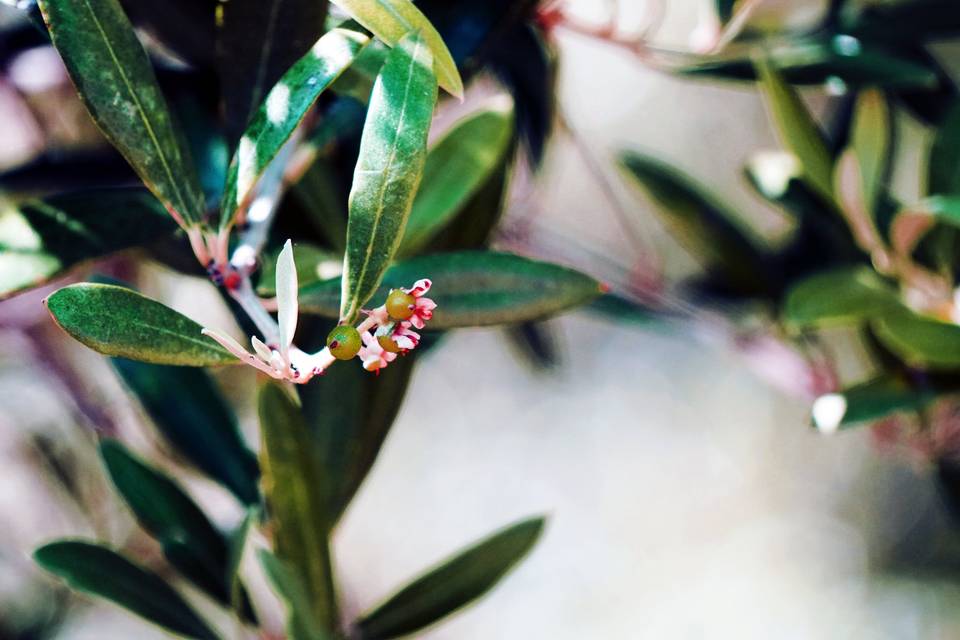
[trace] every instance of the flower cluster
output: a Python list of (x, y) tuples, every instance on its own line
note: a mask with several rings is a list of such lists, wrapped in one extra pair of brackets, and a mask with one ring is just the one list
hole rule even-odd
[(268, 339), (266, 343), (255, 336), (251, 338), (253, 353), (248, 351), (231, 337), (217, 330), (206, 328), (201, 333), (212, 338), (245, 363), (276, 379), (302, 384), (323, 373), (335, 360), (348, 360), (359, 356), (365, 370), (378, 373), (398, 356), (418, 347), (421, 335), (412, 329), (423, 329), (432, 316), (437, 304), (425, 296), (433, 284), (427, 279), (418, 280), (412, 287), (392, 290), (383, 306), (363, 312), (367, 317), (357, 326), (339, 325), (329, 334), (326, 347), (314, 354), (307, 353), (292, 345), (298, 318), (297, 278), (291, 244), (288, 239), (278, 258), (276, 273), (277, 308), (278, 316), (276, 326), (271, 325), (265, 333)]

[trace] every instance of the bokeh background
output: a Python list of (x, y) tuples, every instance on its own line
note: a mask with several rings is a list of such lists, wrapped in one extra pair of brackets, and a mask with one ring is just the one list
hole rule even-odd
[[(537, 512), (551, 515), (546, 535), (531, 557), (485, 600), (422, 637), (435, 639), (512, 638), (960, 638), (957, 574), (936, 559), (949, 543), (949, 520), (929, 467), (879, 450), (867, 429), (826, 437), (809, 428), (809, 404), (770, 383), (794, 375), (787, 361), (763, 372), (717, 317), (670, 322), (604, 318), (582, 311), (549, 322), (560, 362), (548, 371), (531, 366), (501, 330), (460, 331), (424, 359), (381, 457), (340, 527), (335, 544), (347, 611), (360, 612), (420, 570), (501, 523)], [(752, 151), (778, 146), (759, 96), (753, 88), (679, 79), (648, 69), (626, 51), (558, 28), (560, 106), (573, 134), (556, 134), (539, 176), (517, 181), (507, 225), (524, 223), (524, 252), (576, 265), (599, 278), (623, 278), (641, 255), (613, 211), (619, 206), (674, 277), (693, 271), (695, 264), (658, 226), (643, 195), (625, 183), (611, 159), (622, 148), (642, 148), (684, 169), (724, 197), (776, 243), (787, 223), (746, 189), (740, 169)], [(50, 537), (95, 534), (119, 541), (135, 535), (129, 515), (105, 487), (86, 422), (101, 411), (142, 451), (156, 446), (101, 358), (59, 334), (42, 311), (39, 293), (0, 303), (0, 627), (11, 631), (54, 613), (66, 596), (33, 567), (28, 553)], [(17, 164), (37, 152), (41, 130), (55, 130), (65, 146), (94, 139), (51, 50), (36, 50), (0, 75), (0, 167)], [(81, 600), (55, 637), (71, 639), (168, 637), (117, 608)], [(227, 322), (212, 286), (183, 280), (157, 266), (143, 277), (143, 289), (206, 323)], [(663, 46), (685, 48), (712, 2), (672, 0), (655, 38)], [(221, 491), (198, 476), (186, 478), (193, 493), (225, 525), (241, 516)], [(252, 434), (253, 376), (232, 370), (218, 375), (232, 402), (246, 409)], [(785, 0), (771, 3), (802, 25), (826, 3)], [(906, 167), (926, 142), (918, 126), (899, 122)], [(602, 21), (607, 2), (575, 0), (568, 4), (585, 20)], [(642, 0), (624, 0), (620, 17), (627, 29), (644, 11)], [(89, 407), (64, 401), (63, 385), (75, 385), (92, 399)], [(40, 106), (51, 93), (61, 93), (60, 107), (48, 113)], [(909, 173), (895, 177), (905, 198), (914, 184)], [(73, 478), (73, 494), (54, 481), (59, 473)], [(67, 378), (50, 375), (51, 367), (84, 372)], [(824, 96), (816, 89), (807, 95), (815, 108)], [(13, 13), (0, 5), (0, 21)]]

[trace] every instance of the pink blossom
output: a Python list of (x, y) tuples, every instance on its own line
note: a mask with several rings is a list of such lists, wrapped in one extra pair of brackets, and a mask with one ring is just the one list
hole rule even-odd
[(410, 330), (411, 322), (407, 321), (397, 323), (391, 336), (394, 341), (402, 350), (406, 351), (411, 350), (417, 347), (421, 337), (419, 333)]
[(435, 302), (424, 295), (431, 289), (432, 283), (429, 279), (422, 279), (414, 283), (413, 287), (409, 289), (401, 289), (406, 293), (412, 295), (415, 299), (413, 314), (409, 320), (410, 325), (418, 329), (423, 329), (426, 322), (432, 319), (433, 311), (437, 306)]
[(363, 363), (363, 367), (369, 371), (378, 371), (385, 367), (397, 357), (396, 354), (384, 350), (375, 337), (368, 332), (362, 332), (361, 337), (365, 346), (361, 347), (358, 354)]

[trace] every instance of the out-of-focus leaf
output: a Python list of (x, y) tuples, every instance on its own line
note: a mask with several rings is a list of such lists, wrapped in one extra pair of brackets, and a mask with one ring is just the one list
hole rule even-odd
[(332, 490), (331, 481), (317, 454), (301, 410), (284, 388), (274, 384), (265, 384), (260, 391), (259, 408), (262, 441), (261, 464), (263, 472), (263, 485), (274, 533), (274, 549), (277, 557), (290, 567), (302, 581), (313, 616), (323, 629), (336, 628), (337, 612), (328, 539), (332, 523), (328, 497)]
[(162, 3), (144, 2), (136, 0), (120, 0), (123, 6), (134, 25), (148, 33), (164, 47), (193, 65), (209, 66), (214, 62), (215, 17), (217, 5), (217, 0), (168, 0)]
[(232, 0), (220, 4), (217, 45), (217, 70), (221, 84), (228, 142), (232, 150), (268, 91), (295, 62), (306, 54), (323, 33), (327, 7), (327, 0)]
[[(171, 106), (182, 127), (197, 170), (207, 209), (214, 209), (222, 198), (229, 160), (229, 153), (226, 139), (219, 124), (216, 102), (219, 95), (208, 86), (196, 86), (202, 82), (194, 79), (191, 83), (183, 82), (186, 86), (171, 98)], [(204, 75), (203, 80), (210, 79)]]
[(501, 164), (513, 133), (513, 104), (502, 102), (479, 111), (460, 121), (428, 151), (420, 188), (413, 203), (410, 215), (398, 254), (402, 256), (413, 254), (428, 244), (432, 238), (450, 222), (466, 204), (486, 183)]
[(111, 146), (92, 150), (46, 151), (25, 163), (0, 172), (0, 188), (13, 195), (29, 197), (37, 193), (66, 192), (136, 185), (140, 181), (124, 157)]
[(175, 127), (147, 56), (117, 0), (43, 0), (40, 5), (52, 38), (85, 105), (104, 134), (125, 157), (147, 186), (167, 208), (176, 213), (188, 224), (200, 223), (204, 212), (204, 197), (182, 134)]
[(421, 180), (426, 153), (426, 143), (437, 95), (437, 84), (432, 69), (431, 55), (421, 33), (414, 33), (405, 37), (391, 51), (375, 86), (365, 125), (349, 203), (349, 218), (340, 310), (341, 319), (353, 323), (362, 307), (376, 290), (400, 243), (413, 200)]
[(790, 326), (798, 328), (851, 325), (865, 322), (881, 314), (894, 310), (901, 306), (896, 290), (868, 267), (847, 267), (820, 273), (807, 278), (795, 285), (787, 292), (783, 308), (783, 319)]
[(202, 640), (219, 640), (217, 636), (180, 595), (157, 575), (131, 562), (116, 552), (96, 544), (79, 541), (57, 541), (38, 548), (34, 553), (34, 559), (41, 567), (63, 579), (73, 589), (105, 598), (154, 623), (186, 637)]
[(726, 23), (733, 16), (736, 0), (714, 0), (715, 8), (718, 16), (722, 23)]
[[(307, 243), (297, 243), (294, 257), (298, 282), (301, 288), (324, 280), (323, 273), (328, 266), (339, 269), (342, 265), (340, 256)], [(275, 296), (276, 264), (279, 251), (274, 250), (266, 254), (257, 287), (258, 294), (267, 297)]]
[(673, 236), (708, 270), (718, 272), (729, 286), (743, 293), (758, 293), (770, 291), (774, 286), (763, 253), (734, 223), (736, 216), (725, 206), (703, 188), (671, 167), (652, 157), (633, 152), (626, 152), (621, 155), (620, 162), (630, 175), (646, 190), (659, 206), (656, 211)]
[(515, 524), (483, 540), (439, 565), (402, 589), (373, 611), (361, 617), (356, 624), (363, 638), (370, 640), (385, 640), (407, 635), (430, 625), (482, 596), (506, 575), (508, 571), (527, 555), (540, 537), (544, 524), (544, 518), (532, 518)]
[(422, 41), (430, 50), (431, 58), (425, 58), (428, 68), (435, 65), (437, 81), (441, 87), (456, 97), (463, 98), (463, 84), (457, 67), (444, 41), (430, 22), (410, 0), (332, 0), (333, 4), (337, 5), (358, 22), (373, 33), (381, 40), (391, 46), (399, 45), (407, 34), (420, 31)]
[(206, 366), (237, 363), (237, 359), (211, 339), (202, 335), (200, 325), (162, 304), (123, 287), (99, 284), (81, 283), (59, 289), (45, 299), (44, 303), (56, 323), (74, 338), (94, 350), (105, 355), (123, 357), (146, 362), (184, 366)]
[(907, 310), (903, 310), (897, 313), (888, 313), (873, 318), (870, 324), (878, 340), (905, 363), (911, 366), (936, 370), (949, 370), (960, 369), (960, 326), (915, 314)]
[(282, 561), (265, 549), (259, 549), (257, 555), (264, 572), (275, 590), (285, 603), (288, 611), (287, 628), (291, 640), (327, 640), (331, 637), (324, 629), (322, 623), (314, 616), (313, 607), (302, 579), (296, 570), (287, 562)]
[(784, 79), (774, 62), (769, 59), (761, 57), (756, 60), (757, 70), (771, 117), (776, 126), (782, 145), (797, 157), (801, 164), (805, 179), (823, 197), (831, 199), (833, 195), (833, 159), (819, 127), (797, 93)]
[(100, 443), (100, 452), (113, 483), (132, 511), (143, 528), (159, 542), (168, 561), (182, 574), (222, 604), (229, 605), (231, 600), (227, 580), (227, 564), (228, 548), (224, 535), (214, 528), (206, 516), (187, 494), (167, 476), (149, 467), (131, 454), (118, 441), (106, 440)]
[(812, 425), (822, 432), (829, 433), (878, 420), (894, 413), (920, 410), (934, 399), (934, 393), (914, 389), (903, 379), (890, 375), (884, 375), (867, 382), (833, 393), (823, 395), (815, 399), (812, 410)]
[(0, 299), (27, 288), (43, 284), (81, 262), (106, 256), (114, 252), (147, 243), (170, 235), (176, 228), (159, 202), (144, 189), (108, 189), (54, 196), (39, 200), (30, 200), (0, 213)]
[(951, 194), (960, 195), (960, 103), (957, 103), (948, 113), (942, 124), (937, 129), (928, 162), (927, 193), (931, 195), (938, 194)]
[(333, 165), (321, 157), (314, 161), (290, 192), (303, 208), (305, 217), (331, 248), (341, 254), (345, 250), (347, 223), (347, 205), (333, 174)]
[[(518, 323), (546, 318), (588, 302), (602, 293), (600, 284), (596, 280), (571, 269), (510, 254), (484, 251), (464, 251), (417, 257), (397, 263), (388, 270), (374, 298), (378, 301), (385, 300), (390, 288), (409, 287), (419, 278), (430, 278), (434, 284), (428, 295), (438, 306), (429, 325), (431, 330)], [(300, 311), (330, 317), (337, 317), (337, 280), (329, 280), (300, 289)]]
[(273, 87), (255, 114), (241, 139), (229, 169), (221, 209), (221, 227), (232, 221), (238, 208), (247, 202), (258, 180), (274, 157), (278, 154), (320, 95), (351, 63), (357, 54), (369, 42), (369, 38), (361, 33), (348, 29), (337, 28), (327, 33), (317, 41), (313, 48), (290, 68)]
[[(901, 51), (859, 40), (847, 35), (838, 35), (824, 38), (795, 39), (785, 44), (768, 48), (765, 53), (771, 63), (783, 76), (785, 81), (797, 85), (818, 85), (833, 79), (855, 88), (873, 86), (889, 89), (930, 89), (938, 84), (937, 74), (933, 69), (910, 56), (901, 55)], [(714, 77), (733, 80), (754, 80), (760, 76), (752, 61), (745, 57), (718, 56), (709, 58), (684, 68), (679, 72), (686, 75)]]
[(527, 322), (508, 327), (505, 333), (523, 359), (534, 369), (541, 369), (546, 370), (555, 367), (560, 361), (560, 356), (556, 338), (548, 322)]
[(224, 400), (208, 374), (201, 369), (157, 365), (122, 359), (113, 359), (112, 364), (126, 385), (138, 399), (162, 435), (189, 461), (209, 476), (227, 488), (245, 505), (256, 505), (259, 500), (259, 472), (256, 459), (243, 440), (234, 413)]
[[(526, 21), (519, 21), (496, 38), (489, 46), (489, 66), (513, 97), (515, 106), (517, 130), (524, 142), (534, 166), (538, 166), (542, 161), (547, 143), (555, 123), (557, 108), (556, 100), (558, 71), (557, 54), (549, 39), (536, 25)], [(511, 11), (520, 3), (511, 3)]]
[(394, 361), (376, 377), (359, 367), (334, 366), (326, 372), (321, 384), (313, 384), (302, 387), (300, 393), (303, 404), (303, 413), (307, 420), (331, 490), (331, 512), (334, 523), (340, 518), (369, 472), (401, 406), (418, 355), (414, 353)]
[[(920, 40), (948, 37), (960, 32), (960, 15), (954, 0), (909, 0), (900, 2), (876, 3), (865, 3), (858, 8), (851, 7), (843, 13), (841, 29), (865, 40), (885, 40), (896, 42), (914, 43)], [(848, 3), (854, 5), (861, 3)]]
[(863, 92), (858, 98), (855, 111), (851, 145), (857, 156), (861, 170), (865, 203), (869, 212), (874, 211), (890, 162), (892, 123), (888, 107), (883, 95), (879, 90), (870, 89)]

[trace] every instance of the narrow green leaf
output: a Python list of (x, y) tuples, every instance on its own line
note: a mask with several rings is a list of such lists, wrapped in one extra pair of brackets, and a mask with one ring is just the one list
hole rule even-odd
[(755, 62), (761, 85), (771, 117), (776, 126), (782, 145), (797, 157), (801, 164), (805, 178), (813, 189), (829, 200), (833, 200), (833, 159), (819, 127), (795, 90), (783, 78), (778, 70), (770, 60), (760, 56)]
[(349, 202), (349, 215), (340, 312), (342, 320), (353, 323), (361, 308), (376, 290), (400, 243), (411, 206), (422, 176), (426, 153), (426, 143), (437, 95), (436, 79), (432, 71), (431, 55), (419, 31), (404, 37), (391, 52), (376, 83), (365, 124)]
[(227, 488), (245, 505), (256, 505), (259, 501), (259, 471), (255, 456), (245, 443), (233, 411), (226, 403), (210, 376), (201, 368), (165, 366), (114, 358), (112, 364), (129, 390), (134, 394), (161, 434), (182, 455), (204, 473)]
[(73, 589), (105, 598), (154, 623), (186, 637), (202, 640), (217, 640), (218, 636), (213, 631), (184, 600), (181, 596), (157, 575), (131, 562), (116, 552), (96, 544), (79, 541), (57, 541), (39, 548), (34, 553), (34, 559), (41, 567), (63, 579)]
[(170, 236), (176, 228), (160, 203), (144, 189), (101, 189), (26, 201), (17, 206), (0, 211), (0, 300), (30, 287), (38, 286), (62, 274), (77, 264)]
[(429, 21), (410, 0), (332, 0), (333, 4), (337, 5), (358, 22), (373, 33), (381, 40), (391, 46), (397, 46), (409, 32), (422, 32), (424, 42), (432, 54), (432, 64), (436, 64), (436, 74), (440, 86), (454, 96), (463, 99), (463, 83), (453, 58), (438, 32)]
[(797, 283), (786, 294), (783, 309), (783, 319), (790, 327), (801, 328), (854, 325), (863, 323), (878, 315), (894, 310), (901, 306), (896, 290), (868, 267), (859, 266), (842, 268), (816, 274)]
[(372, 612), (363, 616), (356, 624), (363, 638), (370, 640), (384, 640), (409, 634), (428, 626), (482, 596), (500, 581), (532, 548), (540, 537), (544, 524), (544, 518), (532, 518), (513, 525), (479, 542), (472, 547), (447, 560), (405, 587)]
[(728, 207), (705, 189), (672, 167), (649, 155), (629, 151), (621, 154), (620, 163), (627, 173), (645, 189), (658, 205), (655, 211), (671, 233), (707, 271), (718, 273), (730, 287), (745, 293), (757, 293), (771, 290), (773, 286), (763, 251), (736, 223), (737, 217)]
[(200, 223), (204, 212), (204, 196), (182, 135), (175, 127), (147, 56), (117, 0), (41, 0), (40, 5), (54, 45), (60, 53), (83, 102), (106, 137), (124, 156), (146, 185), (169, 210), (176, 213), (188, 224)]
[(862, 175), (864, 197), (868, 212), (874, 212), (880, 194), (890, 161), (892, 123), (888, 106), (881, 91), (874, 89), (870, 89), (861, 93), (856, 103), (851, 144), (858, 158)]
[(113, 483), (132, 511), (140, 525), (160, 543), (166, 558), (178, 571), (222, 604), (230, 605), (230, 596), (227, 580), (228, 546), (223, 534), (214, 528), (204, 513), (184, 491), (168, 477), (134, 457), (119, 441), (105, 440), (100, 443), (100, 452)]
[(419, 190), (414, 201), (398, 255), (407, 256), (419, 251), (446, 226), (484, 185), (501, 165), (513, 135), (513, 110), (511, 102), (504, 102), (479, 111), (458, 122), (428, 153)]
[(370, 471), (399, 411), (406, 393), (418, 355), (414, 352), (394, 362), (377, 376), (372, 376), (360, 367), (333, 366), (325, 374), (321, 384), (312, 384), (301, 387), (300, 394), (303, 404), (303, 414), (309, 425), (321, 467), (331, 488), (329, 498), (333, 524), (339, 520)]
[(927, 190), (927, 195), (946, 194), (960, 195), (960, 102), (949, 111), (936, 133), (930, 152), (928, 163)]
[(326, 0), (231, 0), (227, 2), (219, 2), (216, 39), (216, 70), (219, 78), (228, 143), (231, 151), (235, 148), (238, 140), (269, 90), (294, 63), (306, 54), (323, 33), (328, 5)]
[[(517, 323), (549, 317), (588, 302), (602, 293), (600, 284), (592, 278), (567, 268), (510, 254), (481, 251), (459, 252), (418, 257), (397, 263), (389, 269), (374, 297), (378, 304), (382, 304), (391, 288), (409, 287), (419, 278), (430, 278), (434, 284), (428, 296), (438, 304), (429, 326), (432, 330)], [(300, 313), (310, 313), (337, 318), (337, 280), (328, 280), (303, 288), (300, 293)]]
[(267, 384), (260, 390), (259, 411), (262, 438), (261, 465), (263, 472), (263, 485), (274, 534), (274, 549), (277, 556), (295, 571), (304, 586), (311, 611), (324, 629), (336, 628), (338, 614), (334, 589), (328, 538), (332, 523), (328, 507), (331, 488), (312, 443), (310, 434), (301, 411), (285, 389), (275, 384)]
[(356, 56), (369, 42), (368, 37), (356, 31), (336, 28), (322, 36), (309, 52), (297, 61), (272, 88), (245, 131), (230, 165), (221, 207), (221, 227), (232, 221), (238, 208), (248, 200), (260, 176), (284, 145), (323, 91), (349, 66)]
[(299, 573), (288, 563), (281, 560), (265, 549), (259, 549), (257, 555), (264, 572), (276, 593), (286, 604), (287, 612), (287, 631), (291, 640), (328, 640), (330, 637), (314, 614), (314, 610), (305, 585)]
[(936, 395), (931, 392), (914, 389), (904, 379), (886, 374), (877, 378), (841, 391), (820, 396), (813, 402), (812, 417), (813, 426), (823, 433), (829, 433), (875, 421), (897, 412), (911, 412), (920, 410), (934, 399)]
[(112, 285), (81, 283), (59, 289), (45, 299), (44, 303), (56, 323), (74, 338), (94, 350), (105, 355), (123, 357), (151, 363), (185, 366), (207, 366), (237, 363), (236, 358), (212, 340), (202, 335), (200, 325), (166, 306), (126, 288)]
[(935, 370), (951, 370), (960, 369), (960, 326), (915, 314), (907, 310), (896, 313), (888, 313), (874, 318), (871, 322), (871, 326), (878, 340), (905, 363), (911, 366)]

